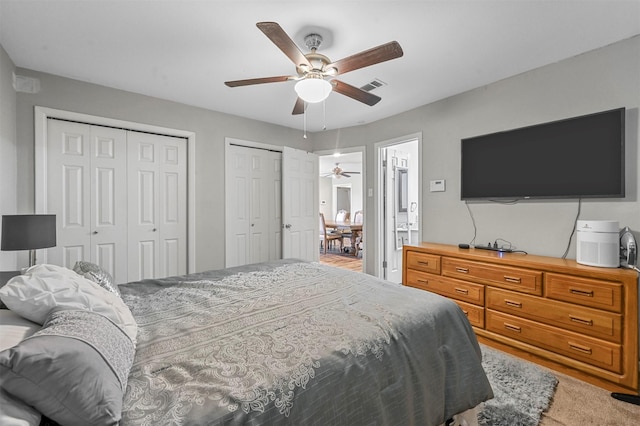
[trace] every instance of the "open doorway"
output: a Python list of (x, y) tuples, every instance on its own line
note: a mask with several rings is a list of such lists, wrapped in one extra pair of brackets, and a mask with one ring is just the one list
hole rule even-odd
[[(357, 211), (364, 215), (364, 166), (364, 148), (360, 147), (337, 153), (333, 151), (326, 151), (316, 152), (319, 156), (319, 183), (320, 211), (328, 223), (335, 222), (337, 211), (342, 210), (349, 212), (350, 220), (353, 220)], [(334, 242), (324, 254), (324, 249), (320, 251), (320, 262), (347, 269), (358, 271), (363, 271), (363, 260), (366, 241), (364, 237), (364, 227), (361, 222), (360, 228), (352, 238), (347, 236), (338, 243)], [(349, 235), (349, 229), (347, 228), (345, 233)], [(360, 237), (357, 244), (356, 237)], [(341, 244), (344, 250), (340, 250)]]
[(376, 270), (376, 275), (391, 282), (402, 283), (402, 250), (404, 245), (418, 243), (421, 238), (419, 206), (420, 206), (420, 177), (421, 173), (420, 156), (421, 134), (416, 134), (403, 138), (382, 142), (376, 145), (377, 181), (378, 190), (376, 207), (377, 211), (377, 250), (376, 257), (379, 261)]

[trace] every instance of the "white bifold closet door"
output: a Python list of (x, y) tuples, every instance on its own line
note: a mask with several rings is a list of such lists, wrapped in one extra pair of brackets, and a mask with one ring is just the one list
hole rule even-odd
[(186, 143), (184, 139), (66, 121), (50, 119), (47, 124), (47, 152), (46, 211), (57, 215), (57, 246), (49, 251), (48, 262), (72, 268), (77, 260), (90, 261), (99, 265), (109, 272), (117, 283), (186, 273)]
[(227, 190), (225, 206), (226, 222), (225, 237), (226, 241), (225, 266), (229, 267), (274, 260), (282, 258), (282, 184), (281, 179), (282, 153), (261, 149), (232, 145), (228, 147), (226, 170), (226, 186)]
[(128, 187), (128, 275), (129, 281), (151, 278), (186, 274), (186, 207), (187, 203), (186, 164), (186, 141), (180, 138), (136, 132), (128, 132)]

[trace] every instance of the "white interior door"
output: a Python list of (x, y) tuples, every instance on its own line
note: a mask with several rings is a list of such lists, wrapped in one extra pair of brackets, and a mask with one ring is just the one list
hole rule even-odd
[(225, 236), (226, 251), (225, 266), (229, 267), (280, 259), (282, 254), (281, 233), (282, 216), (281, 177), (282, 153), (269, 150), (229, 144), (226, 155), (226, 187), (225, 204), (226, 226)]
[(160, 262), (156, 277), (165, 277), (187, 274), (187, 154), (186, 139), (173, 137), (156, 135), (155, 137), (159, 152), (160, 169), (159, 174), (159, 256)]
[(128, 277), (129, 281), (177, 275), (186, 273), (186, 141), (180, 138), (137, 132), (128, 132)]
[(283, 258), (298, 258), (310, 261), (319, 261), (318, 243), (319, 227), (318, 217), (319, 207), (319, 195), (318, 182), (319, 178), (318, 161), (318, 155), (286, 147), (283, 152), (283, 210), (284, 214), (283, 221)]
[(47, 203), (45, 213), (56, 214), (57, 228), (57, 242), (56, 247), (49, 249), (47, 261), (50, 263), (72, 268), (77, 260), (90, 260), (91, 244), (91, 234), (90, 213), (91, 209), (90, 190), (91, 168), (90, 141), (90, 126), (84, 124), (55, 120), (49, 120), (47, 131), (47, 161), (46, 196)]
[(48, 262), (72, 268), (77, 260), (87, 260), (99, 265), (111, 274), (117, 282), (127, 282), (126, 210), (126, 132), (118, 129), (50, 119), (48, 127), (47, 146), (48, 155), (47, 178), (47, 211), (57, 215), (57, 246), (49, 250)]
[(97, 264), (109, 272), (117, 283), (127, 282), (127, 215), (125, 206), (127, 205), (126, 131), (122, 130), (98, 126), (91, 126), (91, 221), (91, 244), (90, 257), (92, 262)]
[(399, 226), (401, 222), (399, 217), (398, 204), (399, 199), (397, 173), (398, 168), (406, 169), (408, 165), (407, 155), (393, 148), (387, 148), (383, 150), (385, 159), (384, 168), (384, 232), (385, 239), (384, 257), (384, 278), (389, 281), (397, 283), (402, 283), (402, 247), (404, 243), (406, 235), (403, 231), (399, 231)]

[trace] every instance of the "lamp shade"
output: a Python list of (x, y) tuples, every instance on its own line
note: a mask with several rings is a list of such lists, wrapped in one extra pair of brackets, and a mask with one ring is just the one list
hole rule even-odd
[(48, 214), (30, 214), (26, 215), (2, 215), (2, 231), (1, 250), (31, 250), (52, 247), (56, 246), (56, 216)]
[(309, 103), (317, 103), (326, 99), (332, 91), (332, 84), (322, 78), (313, 78), (309, 77), (297, 82), (294, 88), (300, 98)]

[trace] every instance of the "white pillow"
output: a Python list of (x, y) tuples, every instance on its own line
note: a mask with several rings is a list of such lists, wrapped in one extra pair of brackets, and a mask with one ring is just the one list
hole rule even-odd
[(31, 321), (42, 324), (55, 308), (87, 310), (98, 313), (108, 318), (123, 329), (135, 344), (137, 333), (137, 325), (129, 309), (119, 297), (69, 269), (55, 265), (41, 264), (29, 268), (24, 275), (17, 276), (11, 279), (4, 287), (0, 288), (0, 298), (10, 310)]
[(26, 338), (30, 336), (40, 329), (40, 325), (30, 321), (7, 309), (0, 309), (0, 351), (10, 348), (16, 345)]

